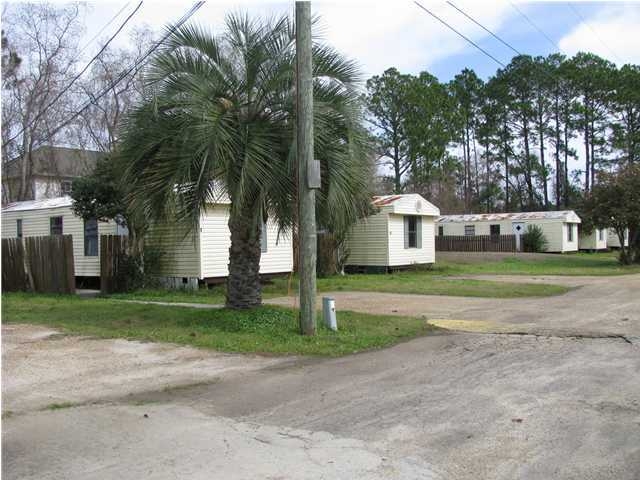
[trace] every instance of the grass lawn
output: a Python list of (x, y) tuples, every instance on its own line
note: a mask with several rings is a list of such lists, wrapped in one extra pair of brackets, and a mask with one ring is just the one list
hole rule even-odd
[(182, 344), (228, 352), (338, 356), (375, 348), (387, 347), (400, 341), (427, 334), (437, 330), (424, 320), (405, 317), (372, 315), (341, 311), (338, 316), (339, 332), (334, 332), (322, 327), (316, 337), (304, 337), (298, 334), (297, 315), (290, 309), (266, 306), (252, 311), (234, 311), (223, 309), (201, 309), (124, 303), (108, 299), (84, 299), (74, 296), (58, 296), (14, 293), (2, 295), (2, 317), (4, 323), (23, 323), (47, 325), (58, 328), (65, 332), (103, 338), (121, 338)]
[(466, 263), (438, 262), (433, 270), (433, 274), (448, 275), (496, 274), (547, 275), (615, 275), (640, 273), (640, 265), (625, 266), (618, 264), (618, 252), (584, 253), (578, 253), (549, 255), (544, 258), (531, 259), (520, 257), (508, 257), (503, 260), (479, 263)]
[[(316, 279), (318, 292), (343, 291), (363, 291), (414, 294), (502, 298), (538, 297), (563, 294), (571, 289), (564, 286), (554, 285), (499, 282), (469, 279), (451, 279), (436, 268), (432, 271), (411, 271), (389, 274), (357, 274)], [(196, 291), (180, 290), (146, 290), (124, 294), (113, 294), (111, 298), (154, 301), (200, 303), (223, 304), (225, 300), (224, 286), (218, 286), (211, 289), (202, 288)], [(277, 278), (263, 287), (263, 298), (270, 298), (295, 294), (297, 290), (297, 279), (290, 282), (288, 278)], [(453, 274), (461, 274), (451, 268)]]
[[(604, 252), (602, 253), (580, 253), (559, 255), (550, 255), (544, 258), (508, 257), (502, 260), (479, 263), (459, 263), (440, 261), (430, 270), (410, 271), (392, 274), (358, 274), (325, 278), (319, 278), (317, 282), (318, 292), (341, 291), (362, 291), (419, 294), (503, 298), (536, 297), (556, 295), (566, 293), (569, 289), (563, 286), (555, 285), (496, 282), (484, 280), (447, 278), (453, 276), (481, 274), (546, 275), (614, 275), (640, 273), (640, 266), (621, 266), (617, 260), (617, 252)], [(203, 288), (197, 291), (149, 290), (111, 296), (115, 298), (177, 302), (224, 304), (224, 286), (219, 286), (209, 290)], [(270, 298), (292, 294), (297, 291), (297, 282), (288, 278), (279, 278), (263, 287), (263, 298)]]

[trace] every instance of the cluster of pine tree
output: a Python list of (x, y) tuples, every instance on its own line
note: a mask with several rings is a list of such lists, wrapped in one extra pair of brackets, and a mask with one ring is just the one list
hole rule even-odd
[(485, 82), (469, 69), (465, 69), (448, 83), (442, 83), (431, 74), (408, 75), (391, 68), (367, 81), (367, 103), (380, 157), (391, 167), (386, 187), (393, 192), (415, 191), (433, 200), (444, 213), (505, 211), (567, 208), (577, 205), (597, 182), (600, 172), (611, 172), (640, 160), (640, 66), (628, 64), (618, 69), (612, 62), (590, 53), (578, 53), (572, 59), (556, 53), (545, 57), (517, 56)]

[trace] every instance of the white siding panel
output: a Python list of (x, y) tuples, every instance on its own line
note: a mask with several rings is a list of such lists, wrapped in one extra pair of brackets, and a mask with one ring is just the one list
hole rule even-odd
[(201, 278), (218, 277), (228, 276), (229, 249), (231, 241), (228, 225), (228, 206), (217, 205), (207, 209), (206, 214), (202, 216), (200, 227)]
[(384, 213), (379, 213), (358, 221), (351, 229), (347, 237), (346, 243), (349, 254), (346, 265), (372, 266), (384, 266), (388, 265), (388, 234), (387, 221), (390, 214)]
[(421, 248), (404, 248), (404, 215), (389, 214), (388, 219), (389, 266), (400, 266), (405, 265), (435, 263), (435, 221), (436, 217), (424, 216), (421, 217), (422, 235), (422, 244)]
[[(231, 241), (228, 225), (228, 206), (222, 205), (217, 205), (207, 209), (206, 214), (202, 217), (200, 227), (200, 238), (201, 278), (224, 277), (228, 275), (229, 249)], [(282, 231), (278, 237), (278, 228), (275, 222), (268, 220), (267, 225), (267, 251), (261, 254), (260, 273), (264, 274), (290, 272), (293, 268), (293, 249), (291, 235)]]
[(268, 220), (267, 225), (267, 251), (261, 254), (260, 273), (264, 274), (290, 272), (293, 270), (293, 248), (292, 237), (289, 232), (281, 232), (278, 236), (278, 227), (275, 222)]
[[(607, 242), (607, 246), (611, 248), (620, 248), (620, 240), (614, 228), (607, 229), (608, 235)], [(628, 230), (625, 230), (624, 243), (625, 247), (628, 246)]]
[(390, 212), (395, 214), (404, 215), (439, 215), (440, 213), (439, 209), (418, 194), (405, 194), (399, 196), (400, 198), (394, 201), (390, 206)]
[[(63, 233), (72, 235), (74, 255), (74, 268), (76, 276), (100, 276), (99, 256), (84, 256), (84, 221), (73, 214), (70, 207), (57, 207), (59, 208), (2, 212), (2, 238), (13, 238), (17, 236), (16, 227), (16, 220), (20, 218), (23, 220), (23, 236), (46, 236), (50, 234), (50, 217), (63, 216)], [(116, 222), (98, 222), (98, 235), (116, 234)]]

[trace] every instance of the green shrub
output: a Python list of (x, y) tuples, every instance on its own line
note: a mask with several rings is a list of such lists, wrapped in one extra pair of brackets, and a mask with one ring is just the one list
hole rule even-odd
[(541, 227), (537, 225), (528, 225), (526, 232), (522, 235), (523, 249), (526, 252), (545, 252), (548, 246), (548, 242), (545, 236)]

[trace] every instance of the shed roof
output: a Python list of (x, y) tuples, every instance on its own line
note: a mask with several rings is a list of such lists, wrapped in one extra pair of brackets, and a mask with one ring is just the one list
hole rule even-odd
[(474, 214), (458, 215), (448, 215), (440, 216), (438, 223), (480, 222), (485, 221), (499, 221), (510, 220), (514, 221), (525, 220), (560, 220), (564, 222), (581, 223), (579, 216), (572, 210), (566, 210), (562, 211), (549, 211), (527, 212), (505, 213)]
[(438, 216), (440, 212), (438, 208), (418, 194), (404, 194), (377, 196), (373, 197), (372, 201), (372, 205), (390, 213), (409, 215)]
[[(2, 208), (2, 212), (26, 211), (47, 209), (69, 207), (72, 205), (72, 198), (69, 196), (64, 196), (60, 197), (14, 202), (8, 204)], [(213, 200), (207, 203), (214, 205), (217, 204), (230, 204), (230, 198), (225, 194), (218, 192)]]
[(10, 203), (2, 208), (2, 212), (24, 211), (56, 208), (65, 207), (70, 207), (72, 204), (72, 199), (68, 196), (61, 197), (36, 200), (23, 201)]

